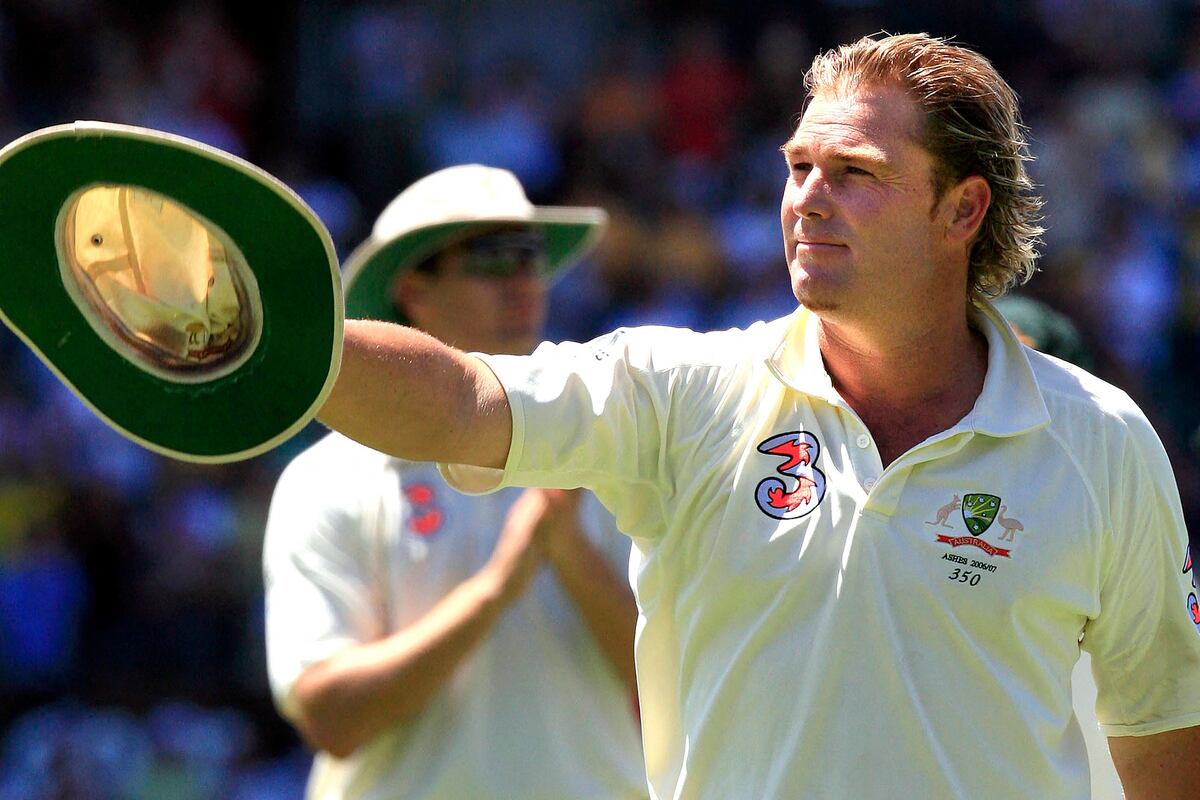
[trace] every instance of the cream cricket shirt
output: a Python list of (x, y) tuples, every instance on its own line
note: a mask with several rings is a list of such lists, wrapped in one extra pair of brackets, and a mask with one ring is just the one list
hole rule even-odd
[[(511, 606), (418, 718), (395, 727), (344, 760), (318, 753), (306, 793), (310, 800), (465, 800), (469, 798), (517, 798), (535, 800), (645, 798), (645, 777), (631, 700), (550, 569), (543, 569), (520, 600)], [(275, 490), (267, 527), (264, 562), (267, 590), (267, 653), (271, 687), (284, 715), (294, 717), (291, 690), (301, 671), (348, 647), (379, 639), (412, 624), (489, 559), (510, 506), (521, 491), (514, 489), (479, 498), (467, 497), (446, 487), (434, 465), (400, 462), (334, 433), (320, 441), (288, 465)], [(582, 510), (587, 535), (615, 570), (627, 564), (629, 541), (615, 533), (610, 516), (591, 497)]]
[(1146, 734), (1200, 724), (1200, 625), (1177, 490), (1165, 453), (1146, 419), (1124, 393), (1073, 367), (1022, 347), (990, 306), (975, 315), (989, 342), (988, 377), (975, 409), (956, 426), (918, 445), (884, 470), (869, 431), (834, 391), (819, 354), (815, 317), (803, 309), (774, 323), (709, 334), (661, 328), (629, 329), (587, 344), (542, 345), (531, 357), (487, 357), (509, 394), (515, 431), (504, 480), (512, 484), (591, 487), (634, 540), (631, 573), (641, 608), (636, 651), (648, 773), (657, 798), (1086, 798), (1090, 787), (1083, 740), (1072, 713), (1070, 675), (1081, 645), (1093, 655), (1100, 719), (1107, 734)]

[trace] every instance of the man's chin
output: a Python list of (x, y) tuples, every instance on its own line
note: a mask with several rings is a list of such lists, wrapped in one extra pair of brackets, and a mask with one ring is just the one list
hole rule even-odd
[(827, 293), (813, 291), (803, 287), (793, 287), (793, 293), (800, 305), (815, 313), (827, 313), (836, 312), (840, 306), (839, 302)]
[(811, 310), (833, 310), (838, 306), (846, 289), (846, 271), (842, 268), (796, 260), (789, 264), (790, 281), (793, 294), (800, 304)]

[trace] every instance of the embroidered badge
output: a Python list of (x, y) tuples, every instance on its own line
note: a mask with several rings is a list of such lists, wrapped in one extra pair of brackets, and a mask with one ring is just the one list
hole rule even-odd
[(1011, 549), (996, 547), (981, 538), (995, 523), (1002, 529), (997, 541), (1015, 542), (1015, 532), (1025, 530), (1021, 522), (1005, 515), (1007, 507), (997, 495), (982, 493), (967, 493), (961, 497), (955, 493), (950, 501), (938, 508), (932, 520), (926, 520), (925, 524), (954, 530), (955, 526), (949, 523), (954, 510), (961, 510), (961, 518), (969, 535), (957, 536), (939, 534), (936, 541), (949, 545), (952, 549), (961, 546), (968, 546), (980, 549), (991, 556), (1010, 557)]
[(423, 483), (416, 483), (404, 488), (404, 495), (411, 505), (411, 512), (408, 522), (408, 529), (418, 536), (425, 537), (431, 536), (440, 530), (444, 521), (444, 515), (441, 509), (436, 505), (434, 488), (431, 484)]
[(779, 457), (784, 461), (774, 470), (784, 478), (771, 476), (762, 480), (756, 487), (755, 501), (762, 512), (775, 519), (798, 519), (812, 512), (824, 499), (826, 488), (825, 474), (815, 466), (821, 450), (820, 443), (812, 433), (800, 431), (793, 431), (772, 436), (758, 445), (758, 452)]

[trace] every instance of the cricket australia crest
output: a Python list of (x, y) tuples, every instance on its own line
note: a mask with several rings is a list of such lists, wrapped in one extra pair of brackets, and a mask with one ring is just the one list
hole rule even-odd
[(967, 528), (973, 535), (980, 536), (990, 527), (995, 520), (1000, 507), (1001, 498), (992, 494), (970, 493), (963, 496), (961, 509), (962, 517)]

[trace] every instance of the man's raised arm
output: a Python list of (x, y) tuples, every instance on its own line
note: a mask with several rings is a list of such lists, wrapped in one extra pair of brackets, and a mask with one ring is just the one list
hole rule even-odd
[(511, 411), (502, 385), (483, 362), (415, 329), (390, 323), (361, 320), (346, 320), (340, 376), (317, 418), (324, 424), (376, 450), (410, 460), (460, 463), (499, 468), (505, 465), (512, 433)]

